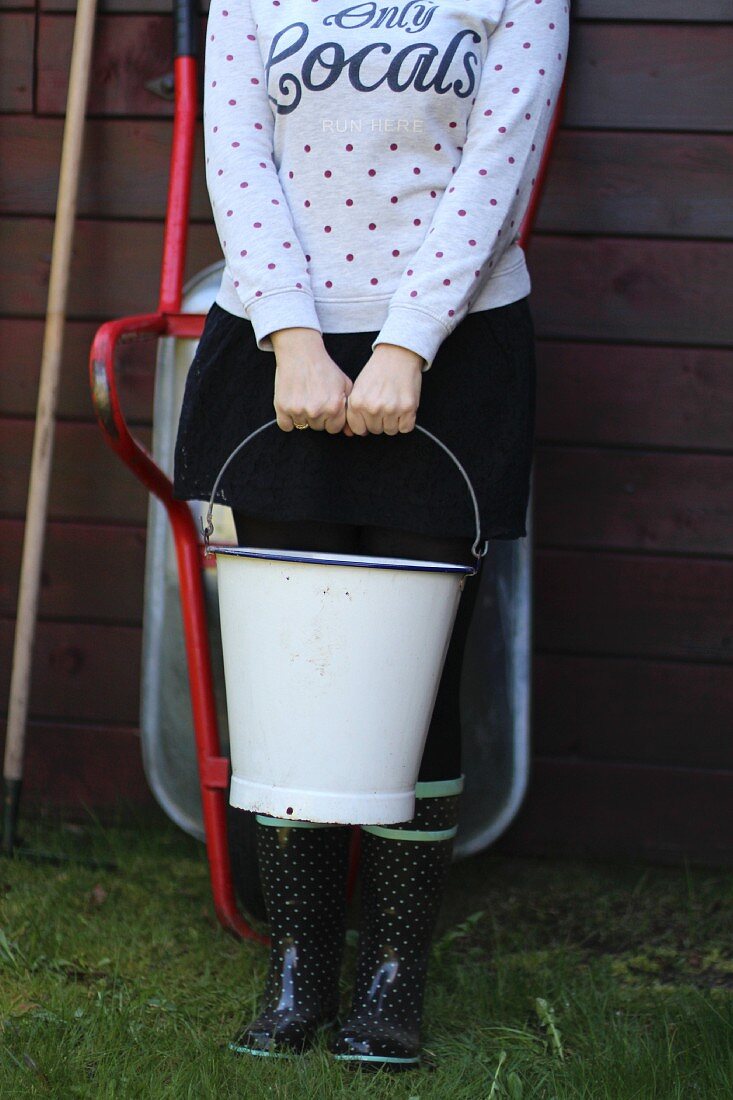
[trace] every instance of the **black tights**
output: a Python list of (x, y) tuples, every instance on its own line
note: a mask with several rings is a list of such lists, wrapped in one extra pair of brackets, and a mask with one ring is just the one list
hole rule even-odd
[[(234, 509), (233, 516), (239, 545), (261, 548), (311, 550), (325, 552), (355, 553), (467, 564), (475, 562), (471, 549), (472, 540), (465, 537), (435, 537), (386, 527), (358, 526), (333, 522), (264, 520)], [(464, 649), (479, 584), (479, 575), (466, 577), (446, 658), (419, 772), (419, 781), (435, 781), (459, 777), (461, 773), (461, 730), (459, 692)]]

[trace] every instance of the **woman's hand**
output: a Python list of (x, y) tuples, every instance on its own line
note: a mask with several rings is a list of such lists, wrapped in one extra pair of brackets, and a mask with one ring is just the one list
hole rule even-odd
[(344, 431), (348, 436), (353, 434), (346, 422), (346, 402), (353, 386), (351, 379), (342, 371), (327, 352), (320, 332), (312, 328), (294, 327), (271, 332), (271, 337), (276, 359), (274, 403), (278, 426), (285, 431), (292, 431), (296, 423), (307, 423), (310, 428), (334, 434)]
[(347, 409), (347, 423), (353, 434), (364, 436), (370, 433), (391, 435), (410, 432), (414, 429), (421, 391), (423, 358), (415, 352), (398, 345), (385, 343), (378, 344), (357, 378), (349, 395)]

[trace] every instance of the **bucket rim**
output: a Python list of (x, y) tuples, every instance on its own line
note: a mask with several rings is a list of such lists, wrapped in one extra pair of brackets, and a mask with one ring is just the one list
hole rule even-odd
[(469, 564), (452, 563), (359, 554), (350, 554), (332, 552), (288, 550), (282, 549), (240, 547), (210, 544), (209, 551), (216, 555), (255, 558), (296, 563), (390, 569), (405, 571), (439, 572), (469, 574), (474, 573), (474, 566)]

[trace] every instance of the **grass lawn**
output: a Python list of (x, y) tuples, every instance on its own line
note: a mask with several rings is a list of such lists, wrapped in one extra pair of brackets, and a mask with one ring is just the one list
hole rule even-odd
[[(117, 873), (70, 864), (60, 867), (20, 860), (0, 860), (0, 1097), (105, 1098), (246, 1098), (250, 1100), (326, 1100), (337, 1097), (394, 1098), (401, 1100), (633, 1100), (729, 1100), (733, 1095), (733, 873), (714, 869), (499, 858), (490, 852), (455, 865), (434, 948), (425, 1014), (426, 1068), (401, 1075), (367, 1074), (331, 1063), (322, 1049), (288, 1063), (236, 1056), (225, 1045), (243, 1018), (253, 1015), (266, 966), (265, 948), (241, 943), (222, 931), (213, 915), (204, 848), (160, 816), (130, 827), (64, 826), (47, 821), (24, 822), (23, 834), (29, 847), (87, 853), (118, 860)], [(344, 997), (355, 959), (351, 942), (344, 977)]]

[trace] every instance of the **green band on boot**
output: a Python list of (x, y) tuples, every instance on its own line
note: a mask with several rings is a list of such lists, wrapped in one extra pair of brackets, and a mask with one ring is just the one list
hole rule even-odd
[(388, 839), (413, 841), (432, 842), (449, 840), (456, 836), (458, 830), (457, 826), (443, 830), (402, 830), (374, 825), (363, 825), (362, 830), (373, 835)]
[(451, 796), (462, 792), (465, 784), (465, 777), (462, 775), (461, 777), (449, 780), (437, 781), (417, 782), (415, 788), (415, 798), (427, 798)]

